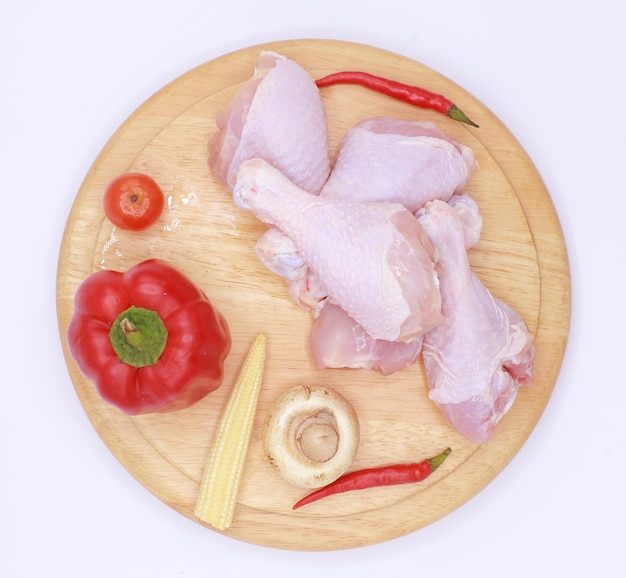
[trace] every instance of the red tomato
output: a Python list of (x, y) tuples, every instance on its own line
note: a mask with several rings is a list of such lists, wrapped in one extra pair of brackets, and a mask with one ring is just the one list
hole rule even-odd
[(128, 173), (116, 177), (107, 187), (104, 194), (104, 210), (106, 215), (113, 224), (123, 229), (138, 231), (145, 229), (155, 223), (163, 211), (164, 203), (164, 198), (161, 188), (152, 178), (147, 175), (139, 173)]

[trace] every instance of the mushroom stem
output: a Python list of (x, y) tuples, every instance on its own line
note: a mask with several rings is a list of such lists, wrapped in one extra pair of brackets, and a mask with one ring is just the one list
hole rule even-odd
[(300, 424), (296, 433), (296, 442), (301, 452), (308, 458), (314, 462), (325, 463), (336, 455), (339, 443), (339, 436), (333, 416), (326, 411), (322, 411), (318, 413), (308, 417)]

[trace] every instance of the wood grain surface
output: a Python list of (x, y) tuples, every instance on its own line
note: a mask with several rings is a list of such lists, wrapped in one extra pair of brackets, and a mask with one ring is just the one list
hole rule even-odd
[[(106, 144), (85, 177), (68, 219), (58, 262), (57, 295), (59, 329), (71, 380), (87, 415), (110, 450), (143, 486), (177, 511), (191, 519), (199, 484), (217, 422), (246, 352), (258, 331), (268, 335), (268, 362), (236, 514), (227, 535), (250, 543), (288, 549), (325, 550), (349, 548), (380, 542), (418, 530), (454, 510), (481, 491), (503, 469), (527, 439), (540, 418), (554, 388), (566, 346), (570, 317), (570, 283), (566, 249), (558, 218), (542, 179), (524, 150), (492, 112), (456, 84), (420, 63), (376, 48), (337, 41), (296, 40), (246, 48), (201, 65), (166, 86), (135, 111)], [(493, 440), (482, 447), (471, 443), (452, 430), (428, 397), (422, 363), (388, 377), (366, 370), (315, 370), (307, 348), (312, 318), (290, 300), (283, 281), (265, 269), (254, 255), (253, 244), (266, 228), (249, 213), (238, 209), (207, 168), (206, 143), (216, 130), (214, 119), (250, 75), (257, 57), (262, 49), (272, 49), (302, 64), (315, 79), (340, 69), (360, 69), (443, 92), (480, 125), (479, 130), (351, 85), (322, 89), (327, 110), (333, 158), (345, 131), (360, 120), (381, 115), (430, 120), (474, 151), (479, 164), (466, 190), (477, 201), (484, 218), (483, 238), (470, 252), (472, 266), (489, 289), (520, 312), (534, 335), (537, 352), (535, 386), (522, 389)], [(234, 341), (222, 387), (191, 408), (174, 413), (129, 417), (101, 400), (90, 382), (80, 374), (68, 353), (65, 336), (78, 286), (89, 274), (104, 268), (123, 270), (151, 256), (169, 261), (202, 287), (228, 320)], [(427, 458), (450, 446), (452, 454), (435, 474), (421, 484), (373, 489), (329, 498), (293, 512), (290, 506), (307, 492), (283, 482), (264, 459), (261, 444), (261, 426), (271, 404), (286, 388), (305, 383), (324, 383), (339, 390), (354, 406), (361, 421), (361, 441), (352, 469)], [(116, 229), (104, 217), (101, 194), (112, 177), (127, 171), (146, 171), (162, 185), (167, 201), (163, 216), (151, 230), (134, 234)]]

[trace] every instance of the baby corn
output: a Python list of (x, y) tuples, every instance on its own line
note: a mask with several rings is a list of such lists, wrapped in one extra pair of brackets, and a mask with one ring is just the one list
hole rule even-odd
[(228, 528), (232, 521), (251, 435), (264, 371), (266, 352), (266, 335), (261, 333), (255, 338), (234, 386), (219, 424), (216, 436), (208, 458), (195, 508), (195, 515), (201, 520), (220, 530)]

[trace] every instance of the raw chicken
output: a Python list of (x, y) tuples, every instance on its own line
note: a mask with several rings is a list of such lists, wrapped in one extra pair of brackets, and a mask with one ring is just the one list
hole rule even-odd
[(385, 376), (413, 365), (418, 358), (422, 344), (422, 336), (408, 343), (371, 338), (364, 329), (335, 304), (328, 303), (322, 309), (310, 335), (310, 348), (315, 364), (318, 368), (361, 368), (374, 369)]
[(292, 239), (276, 227), (270, 227), (256, 242), (254, 248), (259, 259), (267, 268), (285, 279), (290, 295), (299, 306), (310, 311), (316, 316), (325, 304), (328, 296), (319, 285), (314, 274), (304, 260)]
[[(324, 306), (323, 295), (314, 293), (318, 288), (310, 286), (306, 273), (294, 281), (289, 281), (290, 286), (299, 288), (294, 297), (301, 306), (312, 309), (317, 306), (321, 309), (310, 337), (310, 348), (317, 368), (366, 368), (375, 369), (385, 376), (413, 365), (419, 355), (422, 345), (421, 338), (410, 343), (394, 342), (373, 339), (352, 319), (340, 308), (331, 304)], [(482, 217), (474, 200), (466, 195), (453, 195), (448, 202), (455, 210), (463, 223), (465, 247), (470, 248), (479, 240), (482, 224)], [(292, 254), (286, 254), (286, 258), (292, 258)]]
[[(342, 142), (338, 159), (329, 179), (322, 190), (321, 195), (327, 197), (368, 201), (397, 201), (413, 212), (428, 201), (438, 198), (448, 200), (462, 191), (471, 175), (475, 164), (473, 152), (446, 135), (432, 123), (401, 120), (389, 117), (378, 117), (361, 122), (350, 130)], [(288, 237), (271, 230), (257, 241), (255, 249), (260, 259), (268, 268), (286, 279), (290, 293), (299, 305), (316, 313), (324, 305), (326, 296), (321, 292), (313, 274), (309, 272)]]
[[(453, 195), (447, 203), (453, 207), (459, 218), (463, 227), (464, 237), (464, 245), (467, 250), (472, 247), (479, 241), (483, 223), (483, 218), (475, 201), (470, 197), (466, 195)], [(419, 212), (416, 214), (419, 216)]]
[(462, 219), (451, 205), (440, 201), (434, 201), (426, 205), (419, 218), (440, 255), (437, 265), (442, 301), (443, 323), (425, 335), (422, 351), (431, 399), (440, 407), (453, 427), (473, 442), (482, 444), (492, 438), (498, 423), (514, 402), (520, 385), (531, 385), (534, 360), (534, 348), (529, 330), (519, 315), (509, 306), (493, 297), (470, 268)]
[(309, 267), (305, 265), (305, 274), (301, 277), (287, 282), (288, 291), (293, 300), (301, 307), (310, 311), (316, 318), (328, 301), (328, 295), (323, 284), (319, 282), (315, 274)]
[(294, 242), (290, 238), (277, 228), (270, 228), (259, 238), (255, 244), (255, 251), (260, 261), (271, 271), (282, 277), (288, 282), (297, 281), (301, 281), (307, 275), (308, 269)]
[(415, 339), (441, 322), (441, 301), (433, 261), (433, 248), (415, 216), (398, 203), (345, 201), (314, 196), (297, 187), (277, 169), (261, 159), (254, 159), (242, 163), (232, 197), (238, 206), (252, 210), (256, 216), (267, 224), (278, 228), (291, 239), (329, 301), (338, 305), (359, 324), (372, 338), (407, 342)]
[(332, 198), (371, 201), (386, 201), (399, 202), (413, 213), (427, 202), (435, 199), (448, 200), (453, 194), (462, 192), (474, 169), (475, 159), (471, 149), (453, 140), (431, 123), (409, 121), (386, 117), (364, 120), (349, 130), (342, 142), (338, 157), (329, 179), (323, 187), (321, 194)]
[[(226, 109), (219, 114), (216, 120), (219, 130), (209, 143), (209, 166), (214, 174), (231, 192), (240, 163), (251, 158), (262, 158), (280, 169), (295, 184), (312, 193), (318, 193), (330, 173), (330, 163), (326, 114), (319, 91), (312, 78), (301, 66), (281, 55), (270, 51), (262, 51), (258, 59), (252, 77), (244, 83)], [(271, 229), (257, 241), (256, 251), (262, 262), (271, 270), (283, 276), (290, 282), (295, 276), (299, 279), (305, 275), (307, 267), (299, 266), (299, 272), (292, 271), (294, 259), (300, 258), (292, 252), (290, 240), (277, 230)], [(303, 303), (310, 297), (305, 296)]]
[[(371, 201), (398, 201), (413, 212), (429, 200), (439, 198), (448, 200), (462, 191), (471, 175), (475, 164), (473, 151), (450, 138), (432, 123), (408, 121), (387, 117), (378, 117), (363, 121), (351, 129), (343, 140), (337, 162), (320, 195), (327, 197)], [(255, 249), (260, 259), (268, 268), (286, 279), (290, 293), (299, 305), (316, 313), (323, 307), (326, 298), (313, 274), (309, 271), (288, 237), (271, 230), (257, 241)]]
[(318, 192), (328, 177), (330, 168), (327, 120), (321, 96), (315, 82), (301, 66), (281, 55), (265, 50), (259, 56), (252, 77), (244, 83), (226, 109), (219, 114), (216, 120), (219, 130), (209, 143), (209, 165), (215, 176), (232, 190), (240, 163), (247, 159), (262, 158), (274, 165), (298, 186), (312, 193)]

